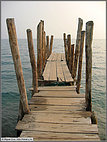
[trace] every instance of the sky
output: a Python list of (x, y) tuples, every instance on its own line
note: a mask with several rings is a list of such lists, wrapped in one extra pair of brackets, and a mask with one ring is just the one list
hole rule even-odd
[(71, 34), (72, 39), (75, 39), (77, 34), (78, 20), (79, 17), (83, 19), (83, 30), (87, 29), (86, 28), (86, 22), (91, 21), (95, 22), (94, 23), (93, 39), (105, 39), (106, 37), (106, 2), (104, 1), (85, 1), (87, 2), (81, 1), (31, 1), (2, 1), (1, 4), (1, 38), (3, 39), (7, 39), (8, 37), (7, 27), (6, 22), (6, 18), (14, 18), (16, 27), (17, 37), (20, 38), (27, 38), (26, 31), (27, 29), (31, 29), (33, 34), (33, 38), (37, 38), (37, 26), (40, 20), (44, 20), (46, 35), (50, 35), (48, 36), (54, 35), (54, 38), (63, 38), (63, 34), (64, 32), (67, 34)]

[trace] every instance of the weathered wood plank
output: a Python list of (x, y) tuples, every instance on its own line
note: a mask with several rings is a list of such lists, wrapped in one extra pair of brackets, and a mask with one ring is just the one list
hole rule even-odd
[(43, 97), (54, 97), (61, 98), (59, 97), (64, 98), (66, 98), (64, 97), (69, 98), (85, 98), (85, 94), (77, 94), (76, 91), (71, 91), (73, 92), (69, 91), (65, 92), (67, 91), (41, 91), (38, 93), (36, 93), (32, 96), (34, 97), (38, 97), (36, 96), (40, 97), (38, 96)]
[(77, 86), (47, 86), (49, 87), (46, 86), (44, 87), (39, 87), (39, 90), (45, 91), (46, 90), (51, 90), (51, 91), (55, 90), (59, 91), (58, 90), (62, 91), (66, 90), (64, 91), (75, 91), (76, 87)]
[(65, 141), (63, 140), (69, 141), (67, 140), (73, 141), (71, 140), (76, 141), (100, 141), (99, 136), (96, 134), (79, 134), (69, 133), (65, 133), (61, 132), (63, 133), (47, 132), (49, 133), (40, 131), (39, 132), (35, 131), (24, 131), (22, 132), (20, 137), (33, 137), (35, 141), (41, 140), (52, 141), (56, 140)]
[(56, 62), (50, 62), (51, 66), (50, 67), (49, 80), (55, 80), (56, 81), (57, 80), (56, 69)]
[(56, 111), (62, 113), (66, 112), (67, 113), (73, 111), (85, 111), (86, 110), (85, 105), (81, 105), (80, 107), (80, 105), (74, 106), (68, 106), (64, 105), (66, 106), (51, 105), (29, 105), (29, 109), (32, 111), (37, 111), (41, 112), (39, 111), (43, 112), (44, 110), (44, 112), (48, 111), (49, 112), (53, 112), (54, 113)]
[(46, 123), (38, 123), (32, 122), (28, 123), (20, 121), (19, 121), (16, 127), (16, 130), (26, 130), (33, 131), (31, 130), (37, 131), (41, 131), (50, 132), (48, 131), (53, 132), (68, 132), (79, 133), (83, 133), (87, 134), (92, 133), (98, 134), (98, 129), (96, 124), (92, 125), (93, 124), (82, 125), (84, 124), (76, 124), (78, 125), (74, 124), (62, 124)]
[(75, 124), (84, 124), (88, 125), (86, 124), (91, 124), (91, 118), (89, 117), (84, 118), (86, 117), (72, 117), (72, 114), (67, 113), (69, 114), (64, 113), (66, 114), (62, 113), (40, 113), (36, 112), (38, 113), (33, 113), (29, 115), (25, 115), (22, 121), (23, 122), (28, 123), (32, 122), (41, 123), (39, 122), (43, 123), (41, 122), (45, 123), (43, 122), (50, 123), (57, 123), (55, 124), (60, 123), (64, 123), (68, 124), (68, 123), (72, 124), (70, 123)]
[(65, 80), (62, 68), (61, 64), (61, 60), (60, 62), (58, 61), (62, 59), (61, 58), (61, 56), (60, 56), (56, 64), (57, 64), (57, 68), (56, 66), (57, 70), (57, 77), (59, 82), (65, 81)]
[(85, 102), (85, 98), (53, 98), (39, 97), (32, 97), (30, 101), (29, 100), (29, 104), (42, 104), (57, 105), (57, 104), (60, 105), (83, 105)]

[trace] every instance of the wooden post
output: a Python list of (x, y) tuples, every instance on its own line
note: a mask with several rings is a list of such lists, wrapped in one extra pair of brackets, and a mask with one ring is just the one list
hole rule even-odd
[(74, 63), (74, 44), (72, 44), (71, 47), (71, 74), (73, 77), (73, 73)]
[(78, 73), (77, 82), (77, 86), (76, 90), (79, 95), (80, 91), (80, 88), (81, 80), (82, 66), (83, 50), (84, 46), (84, 45), (85, 31), (82, 31), (81, 33), (81, 37), (80, 50), (79, 62), (78, 69)]
[(80, 44), (81, 36), (81, 32), (83, 24), (83, 21), (80, 17), (78, 20), (78, 27), (77, 36), (76, 43), (75, 56), (74, 65), (74, 69), (73, 78), (77, 77), (76, 76), (77, 67), (79, 54), (80, 50)]
[(44, 51), (45, 53), (44, 49), (45, 51), (44, 46), (44, 22), (45, 21), (41, 20), (42, 28), (42, 72), (43, 74), (44, 66)]
[(51, 35), (50, 46), (50, 54), (49, 54), (50, 56), (52, 52), (53, 40), (53, 35)]
[(63, 35), (64, 43), (65, 53), (66, 63), (67, 61), (67, 44), (66, 33), (64, 33)]
[(44, 46), (43, 53), (43, 72), (45, 67), (46, 61), (46, 34), (44, 30), (43, 37), (43, 42)]
[(46, 56), (47, 60), (49, 56), (49, 36), (46, 36), (46, 42), (47, 40), (46, 45), (46, 54), (47, 58)]
[(67, 42), (68, 48), (68, 67), (71, 72), (71, 35), (69, 35), (71, 34), (67, 35), (67, 39), (68, 43)]
[(26, 90), (24, 80), (22, 68), (21, 61), (20, 57), (18, 44), (17, 39), (16, 30), (14, 20), (13, 18), (8, 18), (10, 19), (6, 19), (7, 26), (9, 38), (9, 41), (12, 55), (14, 64), (14, 66), (16, 74), (17, 81), (20, 94), (20, 100), (19, 113), (18, 120), (21, 120), (23, 118), (24, 114), (28, 114), (29, 112), (29, 110), (28, 103)]
[(35, 57), (33, 45), (32, 32), (30, 29), (27, 29), (27, 33), (28, 45), (30, 60), (32, 68), (32, 73), (33, 85), (34, 91), (33, 89), (33, 94), (38, 92), (38, 79), (37, 70)]
[(92, 45), (93, 31), (93, 25), (94, 25), (93, 21), (90, 21), (86, 23), (86, 40), (85, 45), (86, 59), (86, 90), (85, 94), (86, 102), (86, 110), (91, 111), (92, 111), (92, 101), (91, 86), (92, 72)]
[(44, 30), (44, 59), (43, 64), (45, 69), (45, 67), (47, 58), (46, 60), (46, 32)]
[(40, 22), (37, 27), (37, 64), (38, 78), (41, 79), (42, 79), (42, 22)]

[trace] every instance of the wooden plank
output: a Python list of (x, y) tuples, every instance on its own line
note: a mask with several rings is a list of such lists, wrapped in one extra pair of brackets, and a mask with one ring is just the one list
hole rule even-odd
[[(56, 65), (57, 63), (57, 68), (56, 66), (57, 70), (57, 77), (59, 82), (61, 82), (65, 81), (64, 75), (62, 70), (61, 61), (57, 61)], [(60, 60), (60, 59), (61, 58), (57, 59)], [(60, 57), (61, 57), (61, 56), (60, 55)]]
[(60, 64), (62, 64), (62, 68), (64, 75), (66, 83), (67, 82), (72, 82), (73, 80), (68, 68), (65, 61), (64, 61)]
[(56, 68), (56, 62), (51, 62), (50, 70), (49, 79), (49, 80), (53, 80), (57, 81)]
[(31, 123), (29, 122), (34, 122), (39, 123), (37, 122), (42, 123), (57, 123), (55, 124), (59, 123), (62, 124), (60, 123), (70, 124), (68, 123), (72, 124), (70, 123), (75, 124), (81, 124), (86, 125), (84, 124), (88, 125), (86, 124), (91, 124), (91, 118), (89, 117), (84, 118), (86, 117), (72, 117), (72, 114), (56, 113), (40, 113), (36, 112), (38, 113), (34, 113), (26, 115), (24, 117), (22, 120), (22, 122)]
[(58, 140), (62, 141), (66, 140), (66, 141), (70, 140), (71, 142), (71, 140), (75, 141), (79, 141), (77, 140), (82, 141), (98, 141), (100, 140), (98, 135), (96, 134), (79, 134), (69, 133), (65, 133), (61, 132), (63, 133), (47, 132), (49, 133), (40, 131), (39, 132), (37, 131), (24, 131), (22, 132), (20, 137), (33, 137), (35, 141), (41, 140), (50, 141)]
[(48, 90), (47, 91), (49, 90), (54, 91), (54, 90), (57, 91), (75, 91), (76, 90), (75, 86), (49, 86), (51, 87), (47, 86), (49, 87), (40, 87), (37, 89), (44, 91)]
[(85, 102), (85, 98), (53, 98), (39, 97), (32, 97), (30, 101), (29, 100), (29, 104), (41, 104), (54, 105), (58, 105), (56, 104), (61, 105), (83, 105)]
[(49, 114), (53, 114), (54, 112), (55, 115), (60, 114), (65, 115), (65, 114), (69, 115), (74, 118), (79, 117), (79, 118), (82, 117), (86, 117), (84, 118), (91, 117), (92, 113), (91, 112), (83, 111), (72, 111), (74, 110), (60, 112), (56, 111), (50, 111), (52, 112), (47, 111), (43, 110), (45, 111), (37, 111), (39, 112), (35, 111), (31, 111), (30, 114), (35, 115), (43, 113), (47, 114), (51, 113)]
[(38, 105), (34, 104), (36, 105), (29, 105), (29, 109), (32, 111), (37, 111), (41, 112), (39, 111), (44, 112), (42, 111), (46, 112), (45, 111), (51, 112), (55, 112), (56, 111), (61, 113), (65, 113), (63, 112), (67, 113), (73, 111), (85, 111), (86, 109), (85, 108), (85, 104), (80, 106), (81, 105), (73, 106), (65, 106), (51, 105)]
[(36, 93), (32, 96), (34, 97), (38, 97), (36, 96), (40, 97), (38, 96), (43, 97), (54, 97), (61, 98), (59, 97), (64, 98), (85, 98), (85, 94), (77, 94), (76, 91), (71, 91), (73, 92), (69, 91), (65, 92), (67, 91), (41, 91), (38, 93)]
[(79, 124), (75, 125), (77, 124), (62, 124), (46, 123), (38, 123), (32, 122), (28, 123), (20, 121), (19, 121), (16, 127), (16, 130), (21, 130), (19, 131), (23, 130), (21, 131), (25, 130), (34, 131), (32, 130), (37, 131), (41, 131), (50, 132), (48, 131), (53, 132), (66, 132), (70, 133), (68, 132), (79, 133), (83, 133), (87, 134), (91, 133), (98, 134), (98, 129), (96, 124), (86, 124), (88, 125)]

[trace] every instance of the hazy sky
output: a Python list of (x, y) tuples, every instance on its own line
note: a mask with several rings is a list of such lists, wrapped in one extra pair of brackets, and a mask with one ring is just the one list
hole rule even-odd
[(97, 39), (105, 39), (106, 37), (106, 2), (102, 1), (98, 2), (99, 1), (85, 1), (87, 2), (79, 1), (58, 1), (60, 2), (54, 1), (47, 1), (43, 2), (37, 1), (15, 1), (2, 1), (1, 4), (1, 38), (8, 38), (6, 22), (6, 18), (15, 18), (15, 21), (17, 33), (18, 38), (26, 38), (26, 29), (30, 28), (31, 29), (32, 29), (33, 34), (33, 38), (37, 38), (37, 32), (36, 34), (38, 24), (41, 19), (44, 20), (45, 24), (45, 30), (48, 36), (53, 34), (55, 38), (62, 38), (64, 32), (68, 34), (70, 33), (72, 36), (72, 38), (76, 38), (77, 29), (78, 23), (78, 19), (79, 17), (83, 19), (83, 30), (85, 30), (85, 25), (87, 21), (93, 20), (94, 24), (94, 38)]

